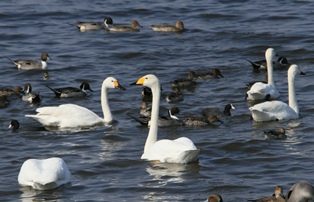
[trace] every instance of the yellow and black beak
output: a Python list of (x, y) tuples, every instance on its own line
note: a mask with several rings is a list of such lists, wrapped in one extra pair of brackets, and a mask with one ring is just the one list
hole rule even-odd
[(121, 85), (120, 84), (118, 81), (114, 81), (114, 84), (115, 88), (123, 90), (127, 90)]

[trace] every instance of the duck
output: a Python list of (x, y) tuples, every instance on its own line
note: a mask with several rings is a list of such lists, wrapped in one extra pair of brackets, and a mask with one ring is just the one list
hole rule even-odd
[(281, 95), (280, 94), (276, 88), (275, 85), (273, 75), (273, 67), (272, 60), (275, 55), (275, 50), (272, 48), (268, 48), (265, 53), (265, 57), (267, 62), (267, 66), (268, 82), (269, 83), (265, 84), (261, 82), (257, 82), (251, 87), (249, 91), (247, 91), (247, 100), (264, 100), (268, 99), (272, 100), (277, 98)]
[(274, 194), (272, 196), (264, 197), (260, 199), (254, 200), (250, 200), (248, 201), (257, 202), (286, 202), (285, 197), (283, 194), (283, 190), (282, 186), (276, 186), (275, 189)]
[(160, 96), (161, 92), (159, 79), (153, 74), (148, 74), (138, 79), (135, 83), (137, 85), (143, 85), (151, 88), (153, 96), (152, 105), (152, 112), (150, 126), (148, 135), (145, 144), (143, 153), (140, 159), (151, 161), (157, 161), (163, 163), (173, 163), (184, 164), (198, 161), (198, 156), (200, 152), (200, 149), (197, 149), (193, 142), (189, 138), (185, 137), (181, 137), (175, 140), (165, 139), (158, 140), (158, 124), (159, 110)]
[(88, 96), (86, 91), (88, 90), (92, 92), (94, 91), (91, 88), (89, 83), (87, 82), (82, 82), (82, 83), (79, 88), (71, 87), (56, 88), (52, 88), (47, 85), (45, 86), (52, 90), (55, 94), (55, 97), (60, 98), (80, 98)]
[(11, 133), (12, 131), (12, 133), (17, 131), (19, 128), (19, 122), (17, 120), (13, 119), (10, 121), (9, 129), (10, 128), (12, 128)]
[(0, 108), (6, 108), (10, 103), (9, 99), (8, 101), (8, 96), (4, 95), (0, 95)]
[(221, 196), (222, 195), (216, 194), (212, 194), (207, 198), (207, 202), (223, 202), (223, 200)]
[(167, 97), (165, 98), (168, 103), (172, 103), (179, 102), (184, 100), (184, 95), (181, 93), (180, 88), (176, 87), (172, 88), (174, 89), (174, 92), (172, 92), (165, 96)]
[(83, 32), (87, 31), (98, 30), (106, 28), (108, 28), (110, 24), (111, 26), (113, 23), (113, 21), (111, 17), (105, 17), (103, 23), (95, 22), (78, 22), (76, 25), (79, 31)]
[(195, 72), (191, 71), (188, 74), (188, 78), (183, 78), (172, 81), (171, 82), (172, 87), (174, 88), (178, 87), (176, 88), (186, 88), (195, 87), (196, 84), (198, 84), (194, 81), (193, 81), (195, 74)]
[(148, 107), (147, 103), (144, 101), (142, 101), (141, 106), (140, 112), (139, 112), (141, 117), (150, 117), (151, 115), (151, 107)]
[[(281, 56), (276, 60), (278, 61), (273, 61), (272, 64), (273, 62), (274, 69), (284, 69), (289, 68), (291, 64), (290, 64), (285, 56)], [(254, 70), (265, 69), (267, 69), (267, 64), (266, 60), (261, 60), (253, 62), (249, 60), (245, 59), (246, 60), (250, 63), (251, 63), (252, 66)]]
[(18, 177), (18, 181), (21, 186), (29, 186), (36, 190), (51, 190), (61, 186), (70, 182), (71, 180), (71, 173), (68, 168), (65, 162), (62, 158), (52, 157), (53, 158), (41, 159), (29, 159), (24, 162), (20, 169)]
[(42, 124), (47, 127), (56, 127), (60, 129), (75, 128), (86, 128), (111, 123), (113, 120), (112, 116), (108, 102), (108, 98), (107, 96), (109, 88), (112, 88), (125, 90), (114, 77), (108, 77), (102, 82), (101, 95), (101, 104), (104, 118), (100, 117), (92, 111), (84, 107), (74, 104), (64, 104), (57, 106), (50, 106), (37, 108), (36, 112), (39, 112), (34, 115), (26, 115), (24, 116), (33, 118), (38, 121)]
[(194, 75), (193, 78), (194, 79), (200, 79), (204, 80), (209, 79), (215, 79), (224, 78), (224, 77), (221, 72), (218, 68), (215, 68), (213, 69), (209, 72), (208, 73), (204, 73), (196, 74), (196, 73), (192, 71)]
[(41, 100), (40, 94), (36, 92), (34, 92), (32, 91), (32, 87), (30, 83), (26, 83), (24, 86), (24, 88), (23, 93), (24, 93), (22, 97), (22, 100), (25, 101), (32, 103), (39, 103)]
[(300, 181), (296, 183), (291, 187), (286, 195), (286, 202), (305, 202), (310, 201), (308, 200), (314, 201), (314, 187), (309, 183), (305, 181)]
[(219, 116), (214, 115), (210, 115), (205, 117), (201, 117), (190, 115), (189, 114), (185, 120), (182, 120), (184, 126), (196, 126), (194, 127), (203, 126), (217, 126), (214, 124), (218, 123), (220, 124), (224, 122), (217, 117)]
[(16, 86), (12, 88), (8, 88), (6, 87), (0, 88), (0, 96), (6, 96), (19, 95), (23, 92), (23, 88), (20, 86)]
[(294, 65), (291, 65), (288, 71), (288, 95), (289, 105), (281, 101), (268, 101), (261, 103), (255, 105), (249, 108), (252, 114), (252, 118), (257, 122), (272, 121), (288, 120), (297, 119), (299, 118), (299, 109), (296, 97), (295, 88), (295, 78), (298, 73), (302, 75), (304, 75), (304, 74), (296, 64), (292, 64)]
[(287, 135), (285, 133), (285, 129), (283, 127), (279, 127), (281, 128), (278, 128), (274, 130), (270, 130), (264, 131), (264, 132), (266, 139), (271, 140), (269, 139), (278, 140), (283, 140), (287, 138)]
[(177, 21), (175, 26), (173, 25), (166, 24), (158, 25), (151, 25), (151, 28), (154, 30), (152, 31), (161, 32), (183, 32), (185, 30), (184, 25), (182, 21)]
[(47, 52), (43, 52), (41, 56), (41, 61), (31, 60), (13, 60), (5, 56), (3, 56), (15, 64), (19, 70), (24, 70), (39, 69), (43, 69), (43, 70), (47, 69), (48, 65), (47, 64), (47, 59), (53, 60), (49, 57), (49, 56)]
[(139, 21), (132, 21), (131, 24), (131, 26), (128, 26), (118, 25), (106, 27), (105, 29), (111, 32), (136, 32), (140, 31), (140, 29), (141, 25), (137, 22)]
[(202, 114), (203, 116), (216, 115), (219, 117), (226, 116), (231, 116), (231, 109), (235, 109), (236, 108), (232, 105), (234, 104), (229, 103), (227, 104), (226, 104), (223, 111), (222, 112), (220, 108), (206, 108), (202, 110)]
[[(182, 125), (182, 123), (176, 115), (176, 114), (180, 113), (180, 112), (179, 108), (175, 107), (170, 107), (172, 108), (168, 109), (168, 116), (159, 116), (158, 123), (158, 127), (165, 127), (178, 126)], [(146, 116), (142, 116), (138, 118), (133, 116), (129, 114), (130, 117), (141, 124), (141, 125), (150, 127), (150, 121), (151, 117), (150, 116), (144, 117)]]

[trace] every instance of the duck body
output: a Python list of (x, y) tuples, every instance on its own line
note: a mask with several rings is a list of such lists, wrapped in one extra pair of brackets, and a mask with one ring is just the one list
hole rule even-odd
[(30, 186), (34, 189), (39, 190), (49, 190), (54, 189), (58, 187), (71, 181), (71, 174), (65, 162), (60, 158), (55, 157), (41, 160), (39, 159), (29, 159), (24, 162), (20, 170), (18, 177), (18, 181), (20, 185), (25, 186)]
[(224, 123), (215, 115), (211, 115), (206, 117), (188, 116), (185, 120), (182, 120), (184, 126), (192, 126), (196, 127), (199, 126), (215, 126), (216, 123)]
[(140, 30), (140, 24), (136, 21), (132, 21), (131, 24), (131, 26), (126, 26), (120, 25), (110, 26), (105, 29), (111, 32), (139, 32)]
[(182, 101), (184, 100), (184, 95), (181, 93), (180, 88), (177, 87), (173, 89), (176, 91), (170, 93), (166, 96), (166, 100), (168, 103), (172, 103)]
[(171, 82), (172, 87), (175, 88), (192, 88), (196, 86), (194, 85), (198, 84), (193, 80), (195, 76), (195, 72), (191, 71), (188, 74), (188, 78), (183, 78), (172, 81)]
[(252, 86), (248, 92), (247, 90), (247, 99), (250, 100), (261, 100), (270, 99), (272, 100), (277, 98), (281, 95), (280, 94), (276, 88), (275, 85), (273, 77), (273, 68), (272, 59), (274, 58), (275, 54), (275, 52), (273, 48), (268, 48), (265, 53), (265, 57), (267, 62), (268, 83), (266, 84), (261, 82), (257, 82), (254, 84)]
[[(273, 62), (274, 69), (285, 69), (289, 68), (291, 64), (288, 61), (286, 57), (282, 56), (278, 58), (277, 61), (273, 61), (272, 64)], [(249, 60), (247, 60), (252, 66), (254, 70), (267, 69), (267, 64), (266, 60), (261, 60), (253, 62)]]
[(224, 77), (221, 72), (218, 68), (215, 68), (210, 71), (211, 72), (196, 74), (196, 73), (192, 71), (194, 75), (193, 78), (195, 80), (200, 80), (215, 79), (224, 78)]
[(223, 111), (220, 110), (222, 109), (216, 108), (206, 108), (202, 110), (202, 115), (207, 116), (211, 115), (215, 115), (219, 117), (224, 116), (231, 116), (231, 109), (235, 109), (233, 105), (230, 103), (228, 104), (226, 104)]
[(300, 74), (304, 74), (298, 67), (297, 65), (291, 65), (291, 66), (288, 71), (288, 83), (289, 105), (281, 101), (269, 101), (254, 105), (254, 106), (249, 108), (252, 114), (252, 118), (256, 121), (258, 122), (280, 120), (287, 120), (298, 119), (299, 117), (299, 109), (295, 93), (295, 85), (294, 83), (295, 77), (300, 70)]
[(264, 197), (260, 199), (254, 200), (250, 200), (248, 201), (255, 202), (286, 202), (285, 196), (283, 194), (283, 190), (282, 186), (276, 186), (275, 189), (274, 194), (271, 196)]
[(196, 148), (194, 144), (189, 138), (183, 137), (173, 140), (165, 139), (157, 141), (158, 127), (159, 108), (160, 98), (160, 85), (159, 80), (154, 74), (149, 74), (139, 79), (136, 83), (138, 85), (143, 85), (151, 88), (153, 96), (152, 108), (152, 112), (149, 132), (146, 141), (143, 154), (142, 153), (141, 159), (152, 161), (159, 161), (162, 163), (187, 163), (197, 161), (200, 150)]
[(151, 27), (154, 31), (159, 32), (183, 32), (185, 30), (184, 25), (182, 21), (177, 21), (175, 26), (167, 24), (159, 25), (151, 25)]
[(14, 63), (17, 67), (18, 69), (23, 70), (40, 69), (47, 69), (47, 59), (51, 59), (48, 54), (49, 53), (43, 52), (41, 56), (41, 61), (31, 60), (11, 60), (10, 58), (6, 58), (8, 59)]
[(90, 87), (90, 86), (87, 82), (83, 82), (80, 86), (80, 88), (71, 87), (57, 88), (52, 88), (47, 85), (46, 86), (54, 92), (56, 97), (61, 98), (80, 98), (88, 96), (86, 92), (86, 90), (93, 91)]
[(20, 95), (23, 91), (23, 89), (19, 86), (17, 86), (13, 88), (0, 88), (0, 96), (5, 96)]
[(41, 97), (40, 97), (39, 93), (35, 92), (32, 91), (32, 88), (30, 84), (28, 83), (24, 85), (24, 89), (23, 91), (24, 93), (22, 97), (22, 100), (25, 101), (32, 103), (39, 103), (41, 101)]
[(274, 140), (283, 140), (287, 138), (286, 134), (285, 133), (285, 129), (283, 128), (279, 128), (275, 130), (271, 130), (265, 131), (264, 132), (266, 139), (271, 140), (271, 139)]
[(82, 32), (86, 31), (90, 31), (104, 29), (110, 27), (108, 26), (113, 24), (113, 22), (112, 18), (108, 17), (106, 17), (105, 19), (104, 17), (104, 21), (103, 23), (95, 22), (78, 22), (76, 25), (78, 29)]
[(65, 104), (57, 106), (52, 106), (37, 108), (36, 112), (38, 113), (34, 115), (26, 115), (26, 117), (31, 117), (38, 121), (45, 126), (55, 127), (62, 128), (77, 128), (92, 127), (98, 125), (102, 125), (106, 123), (110, 123), (113, 120), (111, 112), (109, 107), (107, 95), (108, 88), (113, 88), (124, 89), (118, 82), (114, 77), (108, 77), (103, 81), (101, 93), (101, 104), (104, 118), (99, 117), (99, 116), (90, 110), (84, 107), (79, 106), (74, 104)]

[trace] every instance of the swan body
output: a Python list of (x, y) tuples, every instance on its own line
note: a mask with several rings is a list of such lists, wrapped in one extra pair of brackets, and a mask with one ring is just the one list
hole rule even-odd
[(275, 55), (275, 52), (273, 48), (268, 48), (265, 53), (265, 56), (267, 63), (268, 83), (266, 84), (262, 82), (256, 82), (247, 93), (247, 99), (250, 100), (264, 100), (268, 98), (269, 99), (275, 99), (279, 97), (281, 95), (280, 94), (276, 88), (275, 85), (273, 77), (273, 65), (272, 61)]
[(114, 77), (108, 77), (103, 81), (101, 93), (101, 102), (104, 118), (99, 117), (98, 115), (86, 108), (73, 104), (63, 104), (58, 106), (46, 107), (37, 108), (37, 115), (26, 115), (26, 117), (31, 117), (43, 124), (45, 126), (65, 128), (90, 127), (107, 123), (109, 123), (113, 120), (111, 112), (109, 107), (107, 95), (109, 88), (113, 88), (124, 89)]
[(254, 105), (254, 106), (248, 109), (252, 112), (252, 116), (255, 121), (260, 122), (266, 121), (281, 120), (285, 120), (298, 119), (299, 117), (299, 109), (295, 93), (295, 77), (299, 71), (303, 74), (304, 74), (299, 68), (297, 65), (291, 65), (288, 71), (288, 83), (289, 105), (281, 101), (269, 101)]
[(198, 155), (200, 151), (189, 138), (183, 137), (173, 140), (165, 139), (157, 140), (158, 128), (159, 106), (160, 100), (160, 85), (159, 80), (154, 74), (149, 74), (139, 79), (136, 83), (138, 85), (143, 85), (151, 88), (153, 96), (152, 109), (151, 119), (149, 132), (146, 141), (144, 149), (144, 153), (142, 154), (141, 159), (149, 160), (151, 161), (155, 160), (159, 161), (163, 163), (186, 163), (193, 162), (198, 160)]
[(22, 70), (39, 69), (47, 69), (47, 59), (51, 59), (48, 54), (49, 53), (43, 52), (41, 56), (41, 61), (31, 60), (10, 60), (12, 59), (5, 57), (8, 59), (16, 65), (18, 69)]
[(55, 157), (41, 160), (37, 159), (29, 159), (24, 162), (20, 170), (18, 177), (18, 181), (20, 185), (25, 186), (30, 186), (34, 189), (39, 190), (49, 190), (54, 189), (62, 185), (70, 182), (71, 178), (71, 174), (65, 162), (60, 158)]
[(108, 17), (106, 17), (105, 19), (104, 17), (104, 21), (103, 23), (93, 22), (78, 22), (76, 25), (79, 30), (79, 31), (83, 32), (87, 31), (98, 30), (106, 28), (108, 28), (110, 23), (111, 26), (113, 23), (113, 22), (112, 18)]
[(314, 201), (314, 187), (309, 183), (305, 181), (301, 181), (296, 183), (295, 183), (290, 189), (286, 196), (286, 201), (289, 202), (305, 202), (310, 201), (308, 200)]
[(182, 21), (177, 21), (175, 26), (166, 24), (162, 25), (151, 25), (151, 27), (154, 31), (159, 32), (180, 32), (184, 31), (184, 25)]

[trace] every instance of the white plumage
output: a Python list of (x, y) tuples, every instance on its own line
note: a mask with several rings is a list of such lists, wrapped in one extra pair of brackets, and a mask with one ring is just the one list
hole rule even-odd
[(140, 159), (153, 160), (157, 160), (163, 163), (165, 162), (170, 163), (187, 163), (199, 160), (198, 159), (198, 155), (200, 150), (196, 148), (193, 142), (189, 139), (185, 137), (182, 137), (174, 140), (164, 139), (157, 141), (158, 127), (159, 106), (160, 100), (160, 86), (159, 79), (155, 75), (149, 74), (137, 80), (136, 84), (143, 85), (148, 87), (152, 89), (153, 98), (151, 119), (149, 132), (146, 141), (143, 154)]
[(298, 119), (299, 117), (299, 109), (295, 93), (295, 77), (299, 71), (302, 74), (304, 74), (298, 67), (297, 65), (291, 65), (291, 66), (288, 71), (288, 85), (289, 93), (288, 91), (289, 97), (289, 105), (281, 101), (270, 101), (261, 103), (249, 108), (249, 109), (252, 113), (252, 116), (255, 121), (260, 122), (264, 121), (281, 120), (285, 120)]
[(66, 164), (63, 159), (56, 157), (45, 159), (42, 160), (38, 159), (29, 159), (24, 162), (20, 170), (18, 177), (18, 181), (20, 185), (25, 186), (30, 186), (37, 190), (50, 190), (58, 187), (71, 181), (71, 174)]

